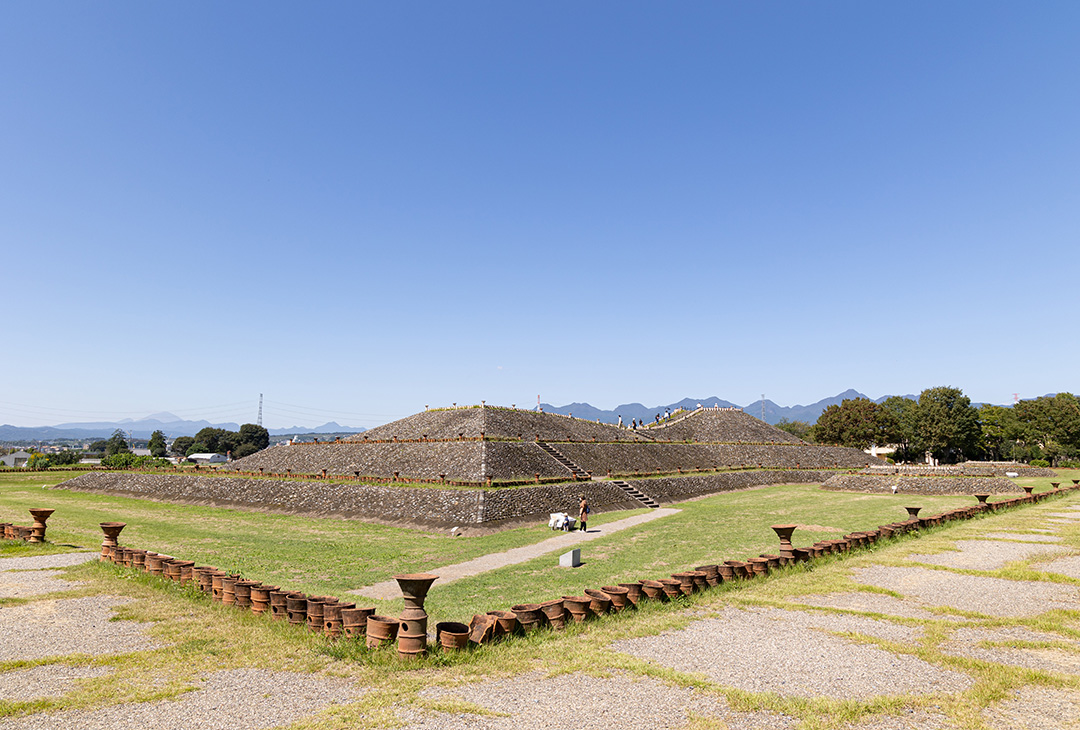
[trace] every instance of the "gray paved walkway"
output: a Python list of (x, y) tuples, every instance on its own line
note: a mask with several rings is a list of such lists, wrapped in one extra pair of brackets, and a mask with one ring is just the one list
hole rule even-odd
[[(659, 508), (646, 513), (590, 528), (587, 532), (559, 532), (556, 536), (533, 545), (525, 546), (483, 556), (458, 564), (446, 566), (428, 571), (439, 576), (437, 587), (456, 580), (510, 565), (521, 563), (546, 554), (570, 550), (582, 543), (597, 539), (625, 529), (680, 512), (680, 510), (671, 508)], [(394, 579), (350, 591), (354, 594), (380, 600), (390, 600), (400, 597), (401, 593), (398, 583)]]

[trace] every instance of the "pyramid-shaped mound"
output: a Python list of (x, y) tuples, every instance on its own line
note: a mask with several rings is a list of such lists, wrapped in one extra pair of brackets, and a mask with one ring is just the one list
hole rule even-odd
[(431, 409), (366, 431), (358, 438), (369, 441), (483, 439), (487, 440), (556, 441), (638, 441), (647, 440), (631, 430), (611, 425), (555, 414), (493, 406), (475, 406), (446, 409)]
[(322, 474), (413, 481), (455, 482), (465, 485), (555, 482), (610, 475), (667, 474), (734, 468), (803, 468), (822, 469), (862, 467), (877, 461), (858, 450), (810, 445), (737, 409), (698, 409), (663, 424), (636, 430), (554, 414), (487, 406), (429, 410), (370, 430), (349, 440), (273, 447), (231, 463), (227, 469), (268, 474)]
[(739, 409), (729, 408), (701, 408), (673, 418), (670, 422), (645, 427), (641, 432), (653, 440), (664, 441), (688, 441), (696, 443), (805, 443), (797, 437), (756, 418)]

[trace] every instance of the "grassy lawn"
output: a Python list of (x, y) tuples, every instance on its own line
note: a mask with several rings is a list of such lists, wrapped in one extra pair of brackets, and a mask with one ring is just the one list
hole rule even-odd
[[(420, 690), (536, 670), (544, 673), (624, 671), (721, 696), (738, 709), (783, 711), (802, 719), (805, 728), (840, 728), (859, 719), (875, 727), (875, 718), (920, 707), (943, 712), (963, 726), (981, 727), (972, 712), (1024, 685), (1075, 686), (1077, 682), (947, 655), (938, 646), (956, 616), (902, 621), (926, 626), (926, 639), (907, 647), (863, 637), (859, 639), (969, 673), (977, 682), (971, 690), (952, 696), (935, 695), (865, 701), (790, 698), (742, 692), (612, 651), (611, 641), (675, 629), (733, 604), (790, 607), (791, 596), (828, 591), (868, 590), (851, 582), (850, 569), (873, 563), (902, 565), (908, 554), (949, 549), (953, 541), (1003, 529), (1021, 530), (1037, 524), (1038, 515), (1080, 502), (1075, 496), (929, 531), (922, 536), (795, 568), (745, 586), (725, 587), (672, 604), (657, 604), (558, 633), (547, 631), (452, 657), (435, 651), (422, 665), (400, 663), (390, 651), (372, 652), (352, 641), (333, 644), (321, 637), (209, 602), (190, 588), (97, 562), (67, 569), (67, 577), (86, 584), (62, 597), (107, 593), (135, 599), (118, 609), (121, 618), (152, 622), (149, 633), (163, 644), (159, 649), (105, 657), (58, 657), (32, 662), (0, 662), (0, 672), (39, 663), (108, 666), (110, 674), (86, 682), (62, 698), (23, 703), (0, 700), (0, 717), (47, 709), (75, 708), (174, 697), (197, 686), (199, 677), (218, 669), (252, 666), (354, 678), (369, 689), (357, 702), (332, 707), (319, 717), (296, 724), (294, 730), (392, 727), (403, 710), (432, 707), (465, 713), (476, 708), (424, 699)], [(545, 525), (484, 537), (452, 538), (341, 520), (321, 520), (44, 490), (45, 474), (6, 476), (0, 482), (0, 520), (29, 523), (28, 507), (49, 506), (58, 510), (50, 522), (50, 545), (0, 544), (0, 557), (23, 556), (101, 543), (97, 522), (113, 519), (127, 520), (126, 542), (222, 566), (237, 565), (253, 577), (344, 596), (345, 590), (387, 578), (396, 571), (428, 569), (551, 537)], [(585, 565), (575, 570), (554, 568), (555, 555), (434, 588), (427, 603), (433, 624), (529, 599), (547, 598), (621, 580), (661, 576), (706, 562), (776, 551), (777, 540), (768, 526), (782, 521), (817, 526), (795, 532), (797, 546), (904, 518), (904, 505), (917, 504), (929, 513), (974, 502), (972, 497), (921, 497), (824, 492), (807, 485), (787, 485), (714, 496), (678, 505), (680, 513), (582, 545)], [(1007, 621), (1077, 639), (1076, 615)], [(1064, 525), (1060, 532), (1068, 546), (1080, 547), (1080, 525)], [(1023, 564), (986, 574), (1025, 578)], [(628, 514), (595, 514), (594, 524)], [(716, 726), (702, 719), (688, 725), (691, 730)], [(1051, 479), (1029, 481), (1041, 492)], [(401, 605), (387, 603), (389, 614)]]
[[(33, 473), (0, 475), (0, 520), (29, 523), (28, 507), (45, 506), (57, 508), (49, 523), (48, 537), (52, 544), (100, 546), (99, 522), (116, 520), (128, 523), (121, 537), (122, 543), (240, 572), (253, 579), (314, 594), (347, 597), (350, 590), (389, 579), (395, 573), (428, 571), (488, 554), (535, 543), (555, 535), (544, 524), (482, 536), (456, 537), (355, 521), (272, 514), (224, 508), (166, 504), (121, 497), (45, 489), (70, 477), (66, 474)], [(582, 545), (583, 567), (573, 570), (558, 568), (557, 553), (441, 586), (436, 582), (428, 601), (429, 611), (440, 620), (468, 620), (473, 613), (564, 595), (623, 581), (665, 577), (674, 572), (725, 559), (743, 559), (779, 548), (770, 524), (797, 523), (815, 527), (797, 531), (793, 541), (800, 546), (905, 518), (904, 508), (914, 501), (930, 514), (973, 502), (973, 497), (912, 497), (908, 495), (868, 495), (823, 491), (812, 485), (785, 485), (716, 495), (677, 505), (682, 512)], [(593, 526), (648, 510), (594, 514)], [(376, 605), (382, 613), (399, 610), (401, 600), (382, 603), (360, 598), (361, 605)], [(1050, 479), (1030, 480), (1040, 491), (1049, 487)]]

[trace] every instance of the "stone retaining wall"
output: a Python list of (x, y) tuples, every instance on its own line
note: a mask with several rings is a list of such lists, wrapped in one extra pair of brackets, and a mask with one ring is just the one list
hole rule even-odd
[(63, 483), (56, 487), (78, 491), (101, 492), (172, 502), (250, 507), (280, 512), (370, 518), (386, 521), (445, 526), (465, 525), (535, 516), (545, 521), (550, 512), (563, 511), (576, 515), (579, 495), (584, 493), (595, 508), (623, 509), (641, 506), (616, 487), (602, 482), (587, 482), (500, 489), (449, 489), (320, 482), (186, 475), (90, 472)]
[(840, 447), (826, 447), (801, 444), (780, 445), (758, 444), (671, 444), (657, 443), (635, 444), (577, 444), (559, 443), (552, 445), (566, 457), (596, 476), (608, 474), (628, 476), (636, 472), (659, 472), (694, 471), (720, 467), (760, 466), (766, 468), (801, 468), (820, 469), (843, 468), (864, 468), (869, 464), (884, 463), (857, 449)]
[(773, 484), (804, 483), (820, 483), (829, 478), (832, 473), (812, 470), (754, 470), (710, 475), (646, 479), (625, 480), (640, 491), (660, 502), (670, 502), (705, 495)]
[(939, 495), (948, 494), (982, 494), (1020, 493), (1024, 491), (1008, 479), (996, 477), (955, 477), (943, 476), (937, 477), (927, 476), (923, 477), (896, 475), (840, 474), (827, 479), (823, 485), (824, 489), (840, 491), (853, 491), (871, 493), (892, 493), (892, 487), (896, 484), (898, 493)]

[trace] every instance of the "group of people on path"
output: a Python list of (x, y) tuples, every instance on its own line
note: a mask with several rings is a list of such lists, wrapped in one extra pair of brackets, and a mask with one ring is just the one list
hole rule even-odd
[[(640, 427), (644, 427), (644, 419), (638, 419), (632, 419), (631, 428), (632, 430), (636, 430)], [(617, 425), (620, 429), (624, 427), (623, 421), (621, 415), (618, 415), (618, 420)], [(671, 417), (670, 408), (665, 409), (664, 419), (666, 420)], [(658, 412), (655, 416), (655, 424), (660, 425), (661, 417)]]

